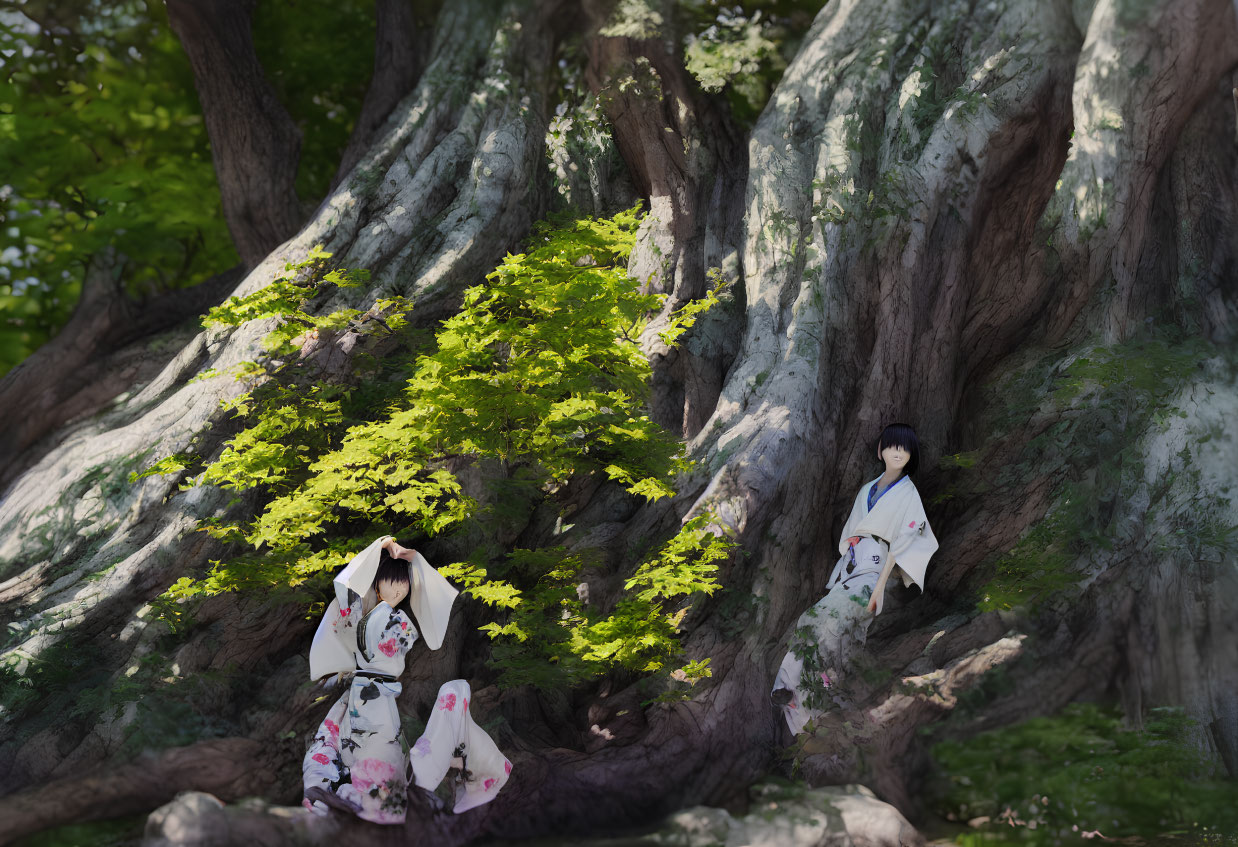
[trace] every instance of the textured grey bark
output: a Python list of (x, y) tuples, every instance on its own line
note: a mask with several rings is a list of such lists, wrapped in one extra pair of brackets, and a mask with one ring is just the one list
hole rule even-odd
[[(1079, 430), (1079, 444), (1056, 444), (1057, 424), (1098, 416), (1086, 392), (1070, 403), (1001, 397), (1000, 388), (1046, 359), (1050, 373), (1168, 318), (1218, 345), (1232, 342), (1238, 308), (1232, 82), (1238, 46), (1233, 4), (1219, 0), (1145, 3), (1137, 16), (1120, 4), (982, 4), (839, 0), (824, 7), (748, 140), (742, 228), (731, 243), (734, 208), (710, 194), (696, 166), (643, 145), (662, 118), (682, 144), (704, 133), (676, 105), (700, 102), (689, 81), (667, 69), (649, 100), (612, 102), (616, 137), (630, 172), (659, 205), (633, 261), (638, 273), (661, 242), (677, 257), (654, 282), (681, 300), (701, 294), (704, 270), (737, 243), (743, 314), (737, 343), (725, 321), (700, 332), (697, 343), (735, 357), (700, 423), (686, 409), (708, 395), (695, 370), (663, 368), (664, 418), (681, 421), (700, 466), (673, 503), (635, 510), (602, 485), (573, 489), (576, 528), (558, 541), (619, 551), (711, 507), (747, 550), (719, 575), (729, 593), (695, 606), (683, 623), (687, 659), (710, 657), (713, 673), (685, 703), (649, 705), (636, 685), (553, 696), (479, 689), (473, 710), (506, 721), (498, 740), (517, 766), (513, 780), (490, 806), (456, 819), (414, 808), (406, 829), (380, 831), (349, 820), (306, 821), (276, 809), (196, 807), (232, 838), (380, 841), (425, 836), (445, 845), (500, 831), (508, 836), (629, 826), (693, 803), (725, 804), (770, 767), (778, 731), (767, 694), (796, 617), (822, 593), (846, 508), (873, 464), (870, 441), (884, 421), (911, 420), (928, 446), (918, 482), (941, 542), (923, 599), (894, 590), (864, 652), (889, 678), (847, 683), (850, 701), (803, 749), (803, 773), (815, 782), (864, 782), (914, 819), (927, 725), (960, 736), (1054, 710), (1073, 699), (1119, 695), (1135, 718), (1149, 705), (1182, 704), (1201, 722), (1203, 742), (1233, 771), (1238, 739), (1233, 553), (1178, 541), (1177, 528), (1197, 529), (1198, 490), (1212, 495), (1209, 519), (1238, 525), (1234, 506), (1223, 498), (1238, 452), (1224, 424), (1238, 409), (1238, 382), (1221, 355), (1208, 360), (1167, 405), (1187, 415), (1170, 420), (1118, 408), (1105, 432)], [(281, 263), (321, 240), (348, 266), (374, 270), (371, 298), (393, 289), (416, 297), (422, 326), (452, 312), (460, 289), (515, 245), (539, 209), (549, 70), (562, 9), (523, 10), (518, 29), (482, 3), (444, 8), (426, 72), (391, 129), (300, 234), (248, 276), (240, 292), (261, 286)], [(108, 657), (120, 667), (145, 642), (133, 610), (211, 552), (185, 530), (223, 503), (218, 494), (151, 479), (123, 491), (98, 473), (152, 446), (163, 456), (214, 430), (227, 380), (187, 385), (192, 374), (252, 357), (261, 328), (199, 335), (161, 376), (115, 409), (84, 424), (9, 488), (0, 504), (0, 609), (23, 633), (5, 656), (34, 655), (66, 635), (104, 640), (127, 621)], [(1073, 563), (1079, 590), (1030, 615), (974, 611), (991, 560), (1060, 507), (1061, 485), (1123, 462), (1114, 441), (1135, 446), (1144, 465), (1124, 478), (1121, 499), (1099, 503), (1115, 528), (1114, 546)], [(271, 669), (267, 698), (296, 691), (311, 627), (295, 615), (224, 598), (201, 611), (209, 626), (177, 655), (183, 675), (229, 664)], [(0, 725), (3, 791), (63, 776), (106, 759), (108, 726), (51, 729), (23, 741)], [(483, 640), (459, 622), (440, 655), (414, 657), (404, 706), (415, 708), (441, 679), (475, 669)], [(602, 26), (592, 47), (599, 94), (630, 68), (672, 54)], [(1013, 685), (969, 720), (945, 721), (963, 691), (1002, 666)], [(280, 775), (267, 800), (294, 802), (299, 751), (287, 744), (261, 763)], [(964, 451), (981, 457), (970, 483), (937, 460)], [(552, 521), (539, 514), (521, 534), (522, 545), (549, 537)], [(292, 708), (286, 722), (312, 733), (321, 711)], [(0, 799), (0, 821), (22, 805), (39, 802), (31, 793)], [(39, 533), (75, 542), (40, 551), (29, 540)], [(116, 567), (88, 586), (82, 579), (119, 557)], [(72, 797), (72, 781), (43, 788)]]
[(373, 73), (351, 135), (344, 151), (334, 181), (335, 185), (346, 176), (367, 151), (401, 99), (412, 92), (422, 68), (427, 41), (426, 35), (417, 25), (415, 3), (411, 0), (379, 0), (375, 6), (375, 52)]
[(6, 486), (35, 462), (50, 445), (35, 446), (44, 435), (61, 433), (68, 422), (95, 414), (118, 395), (153, 377), (175, 350), (162, 357), (143, 340), (152, 338), (216, 305), (240, 281), (241, 267), (234, 268), (188, 289), (172, 291), (138, 300), (127, 295), (123, 281), (123, 260), (106, 251), (94, 257), (85, 275), (82, 294), (73, 314), (61, 332), (0, 379), (0, 487)]

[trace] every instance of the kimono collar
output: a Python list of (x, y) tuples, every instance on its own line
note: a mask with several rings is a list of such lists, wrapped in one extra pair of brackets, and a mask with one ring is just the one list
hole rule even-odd
[(905, 473), (898, 479), (879, 494), (877, 492), (877, 487), (881, 478), (879, 477), (872, 483), (867, 496), (867, 507), (870, 512), (881, 497), (908, 478)]

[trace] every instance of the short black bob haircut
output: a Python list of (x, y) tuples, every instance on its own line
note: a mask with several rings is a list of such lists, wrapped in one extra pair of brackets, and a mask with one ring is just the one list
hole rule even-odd
[(920, 448), (918, 438), (915, 432), (909, 425), (902, 423), (891, 423), (884, 428), (878, 440), (876, 451), (877, 457), (880, 461), (882, 451), (888, 447), (895, 446), (901, 447), (907, 451), (910, 457), (903, 471), (903, 475), (909, 476), (915, 474), (918, 469)]
[(385, 581), (404, 584), (407, 590), (405, 596), (396, 607), (403, 610), (411, 619), (412, 615), (410, 602), (412, 590), (410, 580), (409, 561), (393, 557), (385, 548), (380, 554), (380, 561), (372, 584), (372, 588), (375, 594), (375, 605), (377, 605), (378, 586), (380, 582)]

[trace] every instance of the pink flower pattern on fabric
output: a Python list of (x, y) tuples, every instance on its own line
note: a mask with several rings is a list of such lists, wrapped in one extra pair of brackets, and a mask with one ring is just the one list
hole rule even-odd
[(512, 765), (510, 761), (505, 760), (504, 767), (506, 775), (510, 775), (512, 769)]
[(372, 788), (379, 786), (397, 776), (397, 769), (391, 764), (381, 759), (375, 758), (366, 758), (355, 763), (351, 770), (351, 780), (354, 787), (364, 795)]
[(487, 791), (491, 790), (497, 781), (495, 778), (488, 778), (484, 781), (483, 788), (486, 792)]
[(324, 723), (329, 732), (333, 738), (338, 738), (340, 730), (338, 725), (327, 718)]
[(456, 705), (457, 699), (455, 693), (449, 693), (438, 699), (438, 708), (447, 710), (448, 711), (453, 711)]
[(340, 617), (347, 617), (352, 609), (350, 608), (344, 608), (340, 610)]
[(323, 753), (318, 753), (312, 756), (314, 761), (324, 765), (329, 764), (330, 760), (328, 756)]
[(821, 672), (820, 675), (822, 682), (825, 687), (829, 687), (831, 684), (831, 680), (825, 672)]
[(397, 641), (393, 638), (379, 643), (378, 647), (387, 657), (394, 657), (398, 650), (398, 646)]
[(916, 525), (915, 521), (913, 521), (908, 524), (908, 527), (913, 529), (917, 526)]

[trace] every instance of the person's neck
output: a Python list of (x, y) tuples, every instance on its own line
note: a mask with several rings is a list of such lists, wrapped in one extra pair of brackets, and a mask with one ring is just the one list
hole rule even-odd
[(901, 478), (902, 474), (901, 470), (893, 470), (887, 469), (880, 478), (878, 482), (879, 489), (885, 489), (891, 486)]

